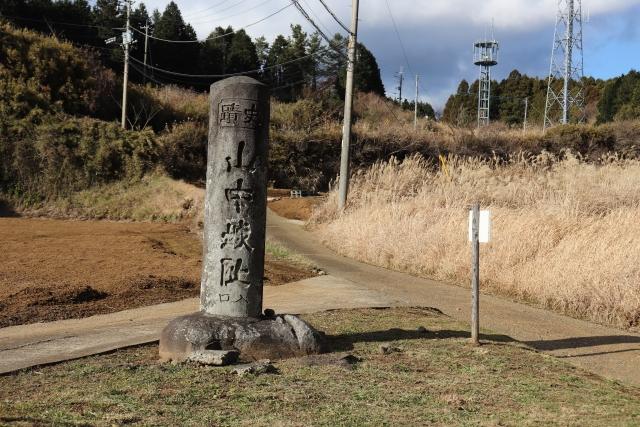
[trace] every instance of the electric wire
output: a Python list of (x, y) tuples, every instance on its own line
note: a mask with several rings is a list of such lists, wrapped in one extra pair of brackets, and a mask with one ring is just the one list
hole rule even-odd
[[(418, 76), (413, 70), (409, 61), (407, 53), (403, 42), (390, 6), (389, 4), (389, 0), (385, 0), (385, 3), (388, 10), (389, 14), (395, 33), (400, 45), (402, 53), (403, 53), (404, 59), (410, 72), (415, 76)], [(423, 92), (427, 92), (425, 88), (422, 86), (422, 82), (419, 81), (418, 84), (420, 88)]]
[(313, 20), (306, 11), (300, 4), (297, 0), (292, 0), (292, 3), (298, 10), (302, 15), (316, 30), (320, 35), (328, 44), (331, 48), (342, 56), (347, 58), (346, 53), (339, 49), (334, 46), (334, 42), (327, 36)]
[(103, 29), (111, 31), (117, 30), (117, 28), (110, 28), (102, 26), (93, 25), (85, 24), (79, 24), (66, 22), (54, 21), (47, 20), (41, 19), (29, 18), (16, 16), (4, 15), (0, 14), (0, 18), (19, 19), (17, 20), (36, 22), (70, 26), (75, 27), (83, 27), (90, 28)]
[(302, 0), (306, 6), (311, 12), (311, 13), (316, 19), (320, 26), (329, 33), (332, 31), (321, 19), (320, 17), (306, 0)]
[(229, 15), (222, 17), (216, 18), (212, 20), (210, 19), (199, 21), (190, 22), (191, 25), (197, 24), (201, 24), (215, 22), (229, 19), (236, 16), (243, 15), (264, 5), (274, 0), (266, 0), (248, 9)]
[(209, 14), (209, 15), (203, 17), (199, 16), (194, 17), (196, 18), (209, 18), (215, 16), (220, 13), (223, 12), (224, 12), (237, 6), (245, 2), (247, 0), (240, 0), (240, 1), (231, 5), (227, 7), (214, 12), (213, 15)]
[[(252, 70), (234, 73), (218, 74), (191, 74), (181, 73), (164, 69), (147, 64), (148, 68), (171, 75), (192, 78), (222, 78), (259, 73), (282, 66), (287, 65), (301, 61), (320, 54), (326, 53), (328, 47), (323, 47), (316, 52), (291, 60)], [(143, 62), (131, 56), (130, 59), (138, 63), (143, 64)]]
[[(234, 33), (227, 33), (225, 34), (207, 38), (202, 40), (173, 40), (165, 39), (149, 35), (148, 37), (152, 39), (165, 42), (176, 43), (201, 43), (222, 38), (227, 37)], [(252, 23), (248, 24), (241, 28), (235, 31), (243, 30), (263, 22), (276, 15), (280, 13), (293, 5), (293, 3), (290, 3), (285, 6), (281, 8), (267, 16), (259, 20)], [(133, 27), (130, 28), (144, 36), (143, 32)]]
[(334, 19), (348, 34), (352, 35), (352, 33), (350, 29), (345, 25), (327, 5), (324, 0), (319, 0), (320, 2), (324, 7), (327, 11)]
[(201, 13), (215, 8), (227, 2), (229, 0), (222, 0), (221, 2), (217, 3), (214, 4), (204, 9), (193, 11), (188, 11), (181, 15), (184, 17), (191, 15), (196, 15), (201, 14)]

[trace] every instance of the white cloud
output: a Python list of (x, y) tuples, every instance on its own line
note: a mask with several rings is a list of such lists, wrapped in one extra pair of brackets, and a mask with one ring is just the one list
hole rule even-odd
[[(399, 25), (427, 25), (434, 22), (447, 22), (458, 23), (462, 22), (480, 27), (489, 26), (493, 20), (496, 30), (518, 30), (527, 31), (548, 23), (554, 22), (558, 7), (558, 0), (433, 0), (429, 1), (401, 0), (389, 0), (393, 14)], [(583, 0), (582, 4), (584, 16), (588, 13), (592, 16), (619, 11), (640, 4), (640, 0)], [(389, 13), (384, 0), (376, 0), (363, 5), (363, 13), (369, 23), (378, 25), (387, 22)]]
[[(494, 20), (496, 36), (501, 43), (500, 63), (496, 70), (496, 77), (501, 78), (514, 68), (536, 75), (544, 75), (547, 71), (558, 0), (388, 0), (414, 71), (423, 76), (423, 84), (429, 92), (426, 97), (440, 107), (462, 78), (475, 79), (478, 71), (471, 64), (471, 43), (487, 31)], [(217, 26), (231, 25), (237, 29), (263, 18), (288, 4), (290, 0), (176, 0), (186, 20), (192, 23), (200, 38), (204, 38)], [(393, 77), (401, 65), (407, 68), (387, 10), (386, 0), (360, 0), (360, 17), (361, 39), (378, 59), (385, 85), (391, 94), (394, 84)], [(593, 50), (594, 43), (612, 43), (610, 38), (620, 31), (608, 17), (615, 16), (624, 18), (637, 27), (640, 0), (582, 0), (584, 14), (589, 13), (595, 25), (585, 27), (585, 36)], [(313, 31), (311, 27), (293, 6), (261, 23), (246, 30), (253, 38), (264, 34), (269, 41), (279, 34), (288, 35), (290, 23), (301, 23), (307, 31)], [(340, 28), (325, 11), (318, 0), (299, 0), (326, 33), (338, 32)], [(349, 22), (351, 13), (351, 0), (324, 0), (344, 22)], [(143, 0), (150, 11), (157, 8), (162, 12), (170, 0)], [(624, 13), (631, 9), (636, 15)], [(621, 68), (617, 73), (629, 71)]]

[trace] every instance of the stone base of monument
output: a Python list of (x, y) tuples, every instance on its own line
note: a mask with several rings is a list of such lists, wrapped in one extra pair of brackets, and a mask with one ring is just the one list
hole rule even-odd
[(275, 360), (323, 353), (328, 350), (324, 334), (316, 330), (297, 316), (291, 315), (281, 315), (259, 318), (234, 318), (213, 316), (202, 312), (177, 318), (170, 322), (161, 333), (159, 349), (159, 354), (162, 361), (182, 362), (189, 360), (194, 353), (206, 350), (234, 350), (239, 352), (240, 360), (251, 361), (266, 359)]

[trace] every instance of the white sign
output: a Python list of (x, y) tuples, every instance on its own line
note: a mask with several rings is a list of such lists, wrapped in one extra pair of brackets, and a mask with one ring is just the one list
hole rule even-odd
[[(485, 210), (481, 210), (479, 220), (479, 243), (489, 243), (491, 235), (491, 230), (490, 211)], [(473, 212), (471, 209), (469, 212), (469, 241), (472, 241), (472, 232), (473, 216)]]

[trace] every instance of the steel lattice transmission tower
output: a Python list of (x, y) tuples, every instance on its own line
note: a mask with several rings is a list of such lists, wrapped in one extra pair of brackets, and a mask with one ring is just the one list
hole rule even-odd
[[(556, 21), (549, 76), (545, 110), (544, 129), (558, 123), (567, 125), (572, 117), (580, 123), (584, 118), (584, 93), (582, 83), (584, 74), (583, 51), (582, 0), (558, 0), (558, 13)], [(558, 86), (562, 81), (562, 87)]]
[(490, 121), (490, 108), (491, 86), (491, 67), (497, 65), (499, 44), (492, 36), (492, 40), (477, 41), (474, 45), (474, 64), (480, 67), (479, 91), (478, 104), (478, 127), (487, 126)]

